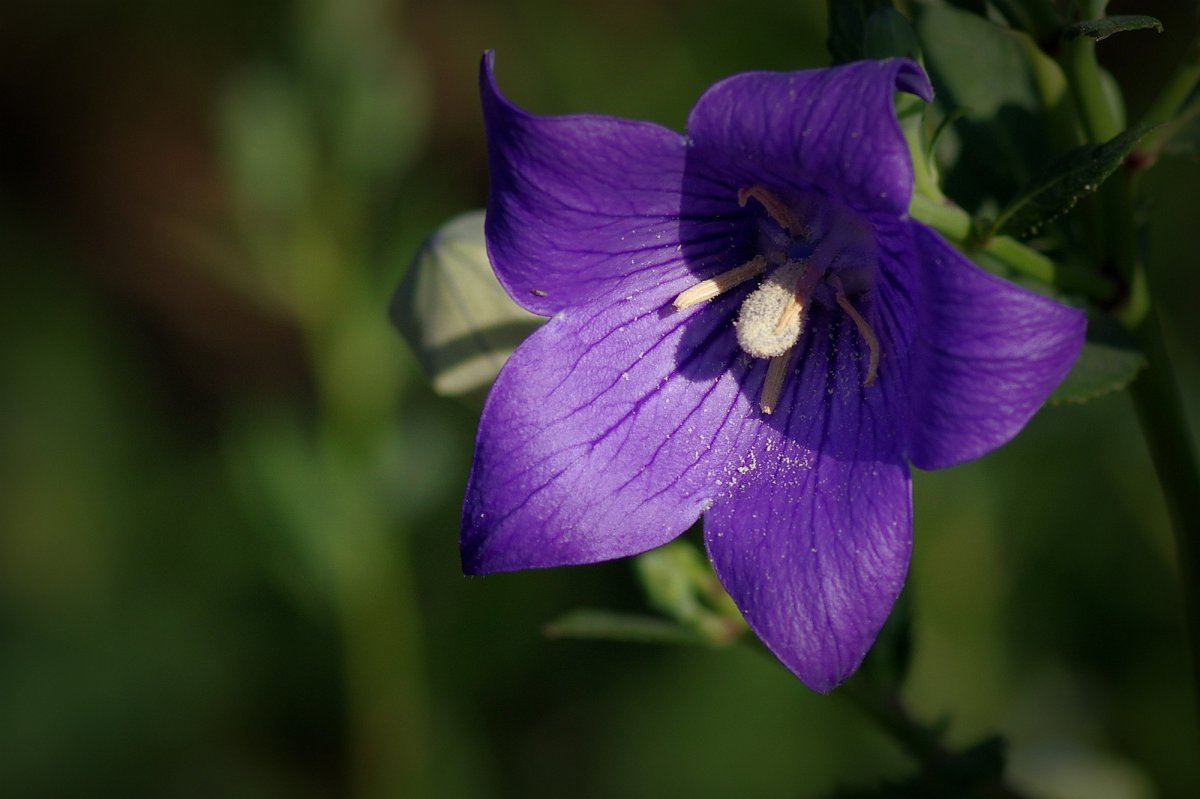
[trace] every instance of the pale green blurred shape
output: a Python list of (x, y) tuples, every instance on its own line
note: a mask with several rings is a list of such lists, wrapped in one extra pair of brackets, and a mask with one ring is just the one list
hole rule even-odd
[(469, 211), (446, 222), (433, 233), (418, 252), (391, 301), (391, 317), (420, 362), (437, 393), (449, 396), (484, 394), (513, 350), (546, 319), (523, 309), (510, 298), (492, 271), (484, 240), (484, 211)]

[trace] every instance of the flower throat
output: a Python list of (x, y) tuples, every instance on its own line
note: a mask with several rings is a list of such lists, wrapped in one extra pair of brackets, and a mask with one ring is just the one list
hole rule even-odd
[(771, 414), (777, 405), (813, 303), (838, 308), (852, 319), (870, 354), (864, 386), (872, 386), (879, 368), (880, 348), (876, 334), (852, 300), (860, 302), (873, 284), (875, 269), (874, 241), (869, 226), (853, 212), (819, 195), (807, 195), (787, 205), (766, 187), (755, 185), (738, 191), (739, 206), (745, 207), (752, 198), (766, 211), (757, 228), (757, 254), (746, 263), (691, 286), (676, 297), (672, 305), (679, 311), (710, 300), (739, 285), (764, 275), (760, 283), (742, 302), (735, 325), (739, 345), (750, 357), (770, 359), (759, 402), (763, 414)]

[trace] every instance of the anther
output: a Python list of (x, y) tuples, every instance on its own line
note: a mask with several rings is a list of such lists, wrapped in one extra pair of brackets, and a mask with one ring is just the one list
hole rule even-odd
[(761, 393), (759, 405), (764, 415), (770, 415), (777, 406), (792, 358), (794, 347), (782, 355), (776, 356), (770, 360)]
[(836, 292), (836, 301), (842, 309), (854, 322), (860, 335), (868, 346), (869, 352), (869, 360), (867, 373), (863, 384), (866, 388), (872, 385), (877, 375), (880, 357), (880, 348), (878, 339), (871, 327), (860, 313), (854, 307), (846, 295), (842, 284), (837, 275), (830, 275), (829, 282)]
[(760, 255), (737, 267), (694, 285), (680, 293), (673, 302), (675, 309), (679, 311), (710, 300), (746, 281), (763, 273), (767, 267), (767, 260)]
[(785, 330), (803, 313), (807, 310), (813, 291), (820, 279), (826, 271), (824, 267), (814, 263), (808, 263), (797, 278), (791, 298), (780, 315), (775, 327), (775, 333), (780, 334)]
[(766, 187), (758, 185), (738, 189), (738, 202), (740, 207), (745, 207), (750, 198), (757, 200), (772, 219), (783, 228), (793, 235), (800, 235), (802, 226), (791, 209), (781, 201)]

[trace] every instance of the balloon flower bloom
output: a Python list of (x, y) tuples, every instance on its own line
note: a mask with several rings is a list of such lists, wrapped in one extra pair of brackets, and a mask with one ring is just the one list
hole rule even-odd
[(488, 254), (501, 284), (520, 306), (551, 319), (517, 349), (500, 372), (483, 410), (463, 512), (461, 549), (464, 571), (476, 574), (597, 562), (641, 553), (674, 539), (702, 517), (708, 557), (750, 628), (812, 690), (828, 692), (858, 668), (902, 588), (910, 559), (913, 524), (909, 466), (937, 470), (984, 455), (1017, 434), (1070, 369), (1083, 344), (1085, 314), (981, 270), (908, 213), (914, 173), (892, 101), (896, 90), (931, 100), (932, 88), (920, 66), (906, 59), (867, 61), (811, 71), (737, 74), (709, 88), (691, 110), (685, 135), (651, 123), (595, 115), (537, 116), (514, 106), (498, 91), (490, 52), (480, 68), (491, 178), (486, 224)]

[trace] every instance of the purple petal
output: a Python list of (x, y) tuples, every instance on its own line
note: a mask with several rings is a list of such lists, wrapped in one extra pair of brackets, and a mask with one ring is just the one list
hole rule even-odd
[(560, 314), (523, 343), (505, 365), (489, 397), (480, 424), (472, 472), (464, 504), (461, 544), (464, 572), (477, 573), (594, 562), (636, 554), (665, 543), (688, 528), (719, 489), (740, 429), (758, 413), (741, 386), (740, 352), (728, 324), (729, 302), (724, 299), (694, 313), (663, 314), (662, 307), (694, 280), (681, 263), (665, 270), (665, 283), (613, 304), (597, 303)]
[(912, 192), (913, 177), (908, 151), (894, 111), (893, 96), (896, 90), (911, 92), (929, 101), (933, 92), (920, 66), (904, 58), (884, 61), (864, 61), (826, 69), (787, 73), (747, 73), (734, 76), (711, 87), (700, 99), (689, 117), (688, 130), (697, 150), (708, 163), (718, 163), (736, 185), (784, 185), (799, 189), (819, 188), (864, 210), (876, 209), (904, 213)]
[(912, 411), (909, 435), (909, 459), (918, 468), (933, 469), (955, 465), (987, 453), (1014, 438), (1068, 372), (1080, 352), (1086, 331), (1085, 313), (1019, 287), (986, 272), (969, 261), (922, 224), (912, 223), (915, 252), (915, 302), (918, 314), (912, 364)]
[[(738, 605), (751, 628), (769, 649), (811, 689), (825, 693), (850, 675), (862, 661), (903, 586), (910, 554), (912, 521), (909, 472), (901, 455), (902, 441), (896, 420), (904, 414), (905, 359), (896, 356), (883, 362), (876, 385), (864, 388), (863, 345), (848, 317), (829, 316), (808, 333), (800, 373), (789, 382), (778, 412), (741, 454), (742, 469), (734, 473), (735, 483), (705, 516), (705, 535), (709, 554), (719, 578)], [(880, 339), (888, 339), (890, 327), (879, 320)], [(888, 340), (885, 354), (895, 352)]]
[[(480, 83), (489, 150), (490, 192), (485, 223), (489, 255), (499, 279), (514, 300), (530, 311), (549, 317), (564, 308), (581, 306), (600, 296), (623, 296), (629, 286), (652, 278), (664, 260), (681, 257), (680, 221), (682, 203), (688, 202), (688, 216), (704, 217), (705, 198), (683, 196), (686, 141), (680, 134), (654, 124), (595, 115), (538, 117), (514, 106), (498, 91), (492, 71), (492, 53), (487, 53), (481, 65)], [(700, 222), (688, 222), (688, 240), (725, 230), (730, 224), (719, 220)], [(689, 191), (703, 191), (703, 186), (690, 174)], [(736, 196), (728, 191), (725, 205), (733, 205)]]

